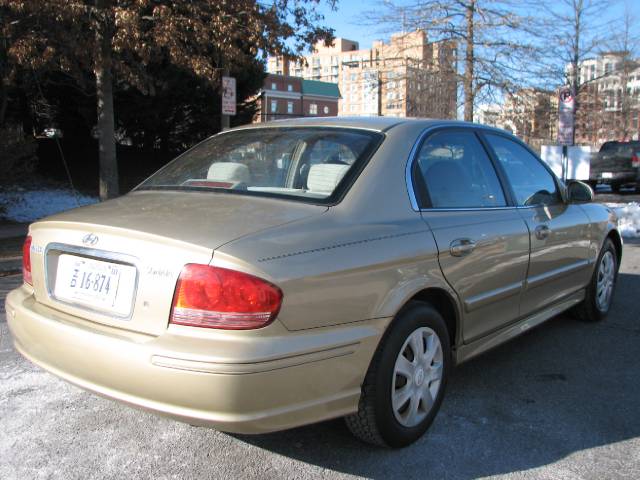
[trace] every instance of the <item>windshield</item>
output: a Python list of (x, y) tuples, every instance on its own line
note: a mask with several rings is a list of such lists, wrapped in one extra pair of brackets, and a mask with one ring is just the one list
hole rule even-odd
[(179, 157), (141, 184), (137, 189), (177, 189), (227, 191), (233, 193), (269, 196), (282, 196), (319, 203), (329, 203), (338, 195), (339, 191), (355, 178), (381, 139), (381, 135), (366, 131), (350, 129), (313, 127), (293, 128), (280, 127), (239, 130), (217, 135), (199, 144)]

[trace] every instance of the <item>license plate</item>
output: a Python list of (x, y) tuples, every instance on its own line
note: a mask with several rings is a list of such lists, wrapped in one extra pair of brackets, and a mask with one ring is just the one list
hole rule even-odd
[(126, 318), (130, 313), (135, 288), (136, 268), (132, 266), (102, 261), (72, 255), (62, 254), (59, 255), (54, 293), (56, 299), (102, 311)]
[(610, 179), (614, 177), (613, 176), (612, 172), (602, 172), (602, 178), (606, 179)]

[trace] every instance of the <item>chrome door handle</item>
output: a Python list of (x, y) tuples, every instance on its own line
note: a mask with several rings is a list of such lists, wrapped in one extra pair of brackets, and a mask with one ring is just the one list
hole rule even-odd
[(534, 230), (536, 238), (539, 240), (543, 240), (547, 238), (550, 235), (551, 231), (547, 225), (538, 225)]
[(470, 254), (476, 247), (476, 243), (470, 239), (465, 238), (463, 239), (458, 239), (451, 242), (450, 247), (450, 253), (452, 256), (461, 257)]

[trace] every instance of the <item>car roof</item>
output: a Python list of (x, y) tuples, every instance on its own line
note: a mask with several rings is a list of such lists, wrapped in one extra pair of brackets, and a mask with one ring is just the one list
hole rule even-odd
[(342, 127), (347, 128), (359, 128), (383, 132), (400, 125), (407, 124), (419, 125), (424, 127), (445, 126), (453, 126), (462, 125), (493, 129), (484, 125), (454, 120), (446, 120), (422, 118), (406, 118), (375, 116), (368, 117), (362, 116), (356, 117), (309, 117), (270, 121), (269, 122), (249, 124), (236, 129), (254, 128), (279, 127), (318, 126)]

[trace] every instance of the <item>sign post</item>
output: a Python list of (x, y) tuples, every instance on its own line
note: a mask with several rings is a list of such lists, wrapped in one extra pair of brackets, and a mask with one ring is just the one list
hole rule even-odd
[(221, 125), (223, 131), (230, 127), (230, 115), (236, 115), (236, 78), (224, 75), (226, 76), (222, 76), (222, 112), (221, 110), (222, 118)]
[(562, 180), (566, 182), (568, 171), (568, 146), (574, 144), (575, 120), (575, 95), (570, 87), (564, 87), (559, 91), (558, 124), (558, 143), (563, 146), (562, 175)]

